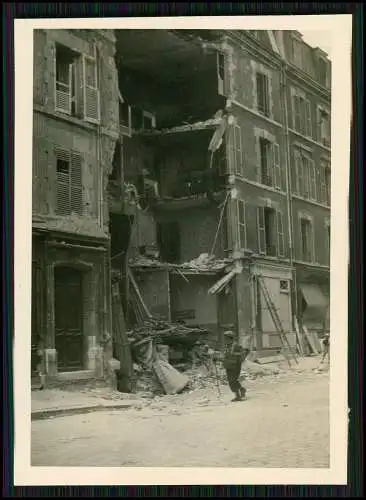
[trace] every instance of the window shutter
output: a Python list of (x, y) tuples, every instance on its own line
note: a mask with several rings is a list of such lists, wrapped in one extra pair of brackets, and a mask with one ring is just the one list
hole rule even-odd
[(83, 212), (83, 204), (82, 181), (82, 159), (80, 155), (73, 153), (71, 155), (71, 194), (70, 199), (71, 211), (81, 216)]
[(100, 119), (100, 98), (97, 79), (97, 59), (83, 54), (83, 74), (84, 96), (84, 119), (94, 123), (98, 123)]
[(56, 56), (54, 60), (55, 68), (55, 104), (56, 110), (60, 111), (64, 113), (71, 114), (71, 101), (72, 71), (73, 67), (72, 64), (64, 63), (65, 64), (57, 63)]
[(295, 159), (295, 165), (296, 185), (296, 189), (297, 195), (301, 196), (302, 192), (302, 181), (301, 168), (300, 155), (299, 153), (296, 149), (294, 153)]
[(306, 156), (302, 156), (302, 160), (303, 174), (303, 181), (304, 191), (303, 193), (306, 198), (309, 198), (310, 192), (310, 169), (309, 160)]
[(317, 109), (317, 139), (320, 143), (322, 138), (321, 135), (322, 122), (321, 115), (321, 111), (319, 107)]
[(225, 55), (219, 52), (217, 54), (217, 67), (218, 89), (218, 94), (221, 95), (226, 95), (225, 74)]
[(312, 126), (311, 109), (311, 105), (309, 100), (306, 100), (306, 134), (308, 137), (312, 137)]
[(310, 180), (310, 197), (312, 200), (316, 200), (316, 179), (315, 164), (314, 160), (309, 160)]
[(283, 257), (284, 255), (284, 236), (283, 217), (283, 212), (279, 211), (277, 211), (277, 255)]
[(326, 165), (322, 164), (320, 166), (320, 187), (319, 200), (321, 203), (325, 203), (326, 201), (326, 189), (325, 170), (325, 166)]
[(281, 189), (282, 185), (281, 173), (280, 154), (279, 144), (275, 142), (272, 146), (273, 150), (273, 160), (274, 180), (275, 186), (277, 189)]
[(71, 181), (70, 174), (70, 152), (60, 149), (55, 150), (57, 163), (62, 162), (66, 168), (59, 169), (56, 165), (56, 213), (63, 216), (68, 215), (71, 213), (70, 196)]
[(237, 223), (238, 243), (239, 248), (244, 249), (246, 248), (246, 205), (244, 201), (242, 200), (237, 200)]
[(301, 119), (300, 100), (299, 98), (296, 94), (294, 97), (293, 95), (294, 109), (294, 129), (297, 131), (301, 131)]
[(265, 254), (266, 239), (265, 230), (265, 222), (264, 211), (264, 207), (258, 207), (257, 210), (257, 217), (258, 239), (258, 247), (259, 253), (264, 254)]
[(227, 148), (228, 166), (229, 174), (234, 174), (235, 172), (235, 129), (234, 127), (230, 127), (229, 132), (227, 135), (228, 138), (227, 143)]
[(239, 125), (235, 125), (234, 128), (234, 143), (235, 161), (235, 165), (234, 170), (236, 174), (241, 175), (243, 174), (242, 155), (242, 147), (241, 128)]

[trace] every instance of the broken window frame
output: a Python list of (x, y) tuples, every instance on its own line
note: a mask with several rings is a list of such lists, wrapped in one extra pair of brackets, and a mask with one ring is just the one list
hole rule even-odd
[(236, 202), (237, 229), (238, 248), (245, 250), (247, 247), (247, 238), (246, 215), (246, 202), (241, 199), (237, 199)]
[[(72, 150), (68, 150), (57, 145), (54, 149), (56, 162), (55, 166), (56, 172), (56, 204), (55, 211), (58, 216), (65, 217), (75, 214), (82, 216), (84, 211), (83, 188), (82, 176), (83, 164), (83, 158), (81, 154)], [(57, 164), (59, 160), (68, 163), (68, 176), (62, 175), (57, 169)]]
[[(314, 228), (314, 224), (313, 220), (310, 216), (304, 215), (300, 215), (299, 218), (300, 240), (301, 244), (301, 261), (306, 262), (315, 263), (315, 251)], [(304, 241), (306, 238), (306, 244), (308, 248), (304, 248)], [(306, 228), (306, 234), (303, 233), (304, 225)]]

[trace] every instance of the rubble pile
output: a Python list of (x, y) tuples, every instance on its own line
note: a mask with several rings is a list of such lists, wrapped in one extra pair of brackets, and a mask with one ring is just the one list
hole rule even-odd
[(133, 267), (140, 267), (161, 268), (180, 271), (184, 274), (184, 271), (195, 271), (199, 272), (208, 271), (219, 271), (223, 269), (228, 265), (232, 263), (232, 260), (227, 258), (222, 259), (218, 259), (213, 255), (206, 253), (202, 253), (196, 258), (190, 261), (179, 264), (173, 264), (162, 262), (158, 259), (148, 257), (144, 256), (140, 256), (130, 260), (130, 265)]
[(199, 327), (190, 327), (181, 322), (170, 322), (150, 318), (144, 320), (141, 324), (137, 325), (134, 329), (127, 332), (128, 337), (131, 343), (133, 344), (144, 339), (153, 338), (156, 344), (161, 344), (174, 345), (179, 344), (192, 345), (203, 335), (208, 333), (208, 331)]

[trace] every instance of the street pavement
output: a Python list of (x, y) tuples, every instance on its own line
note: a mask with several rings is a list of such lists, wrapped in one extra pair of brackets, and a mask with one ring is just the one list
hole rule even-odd
[(142, 407), (125, 410), (110, 410), (32, 421), (32, 466), (166, 467), (261, 467), (284, 468), (329, 468), (329, 372), (309, 372), (291, 373), (278, 377), (270, 377), (259, 380), (247, 381), (248, 399), (242, 402), (231, 403), (232, 394), (226, 386), (221, 386), (220, 394), (213, 388), (198, 390), (180, 395), (163, 397), (148, 401)]

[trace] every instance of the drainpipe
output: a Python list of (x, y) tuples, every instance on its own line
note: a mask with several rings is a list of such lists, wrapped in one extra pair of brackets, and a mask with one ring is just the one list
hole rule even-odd
[[(283, 125), (285, 144), (285, 162), (286, 180), (287, 202), (288, 226), (288, 231), (290, 255), (290, 262), (291, 270), (293, 267), (294, 254), (293, 237), (292, 211), (291, 188), (292, 184), (291, 179), (291, 161), (289, 135), (288, 116), (287, 96), (286, 89), (287, 81), (286, 76), (287, 66), (286, 62), (283, 61), (281, 71), (281, 95), (283, 114)], [(292, 311), (292, 316), (298, 313), (297, 294), (296, 279), (296, 275), (293, 271), (293, 289), (294, 307), (295, 311)]]

